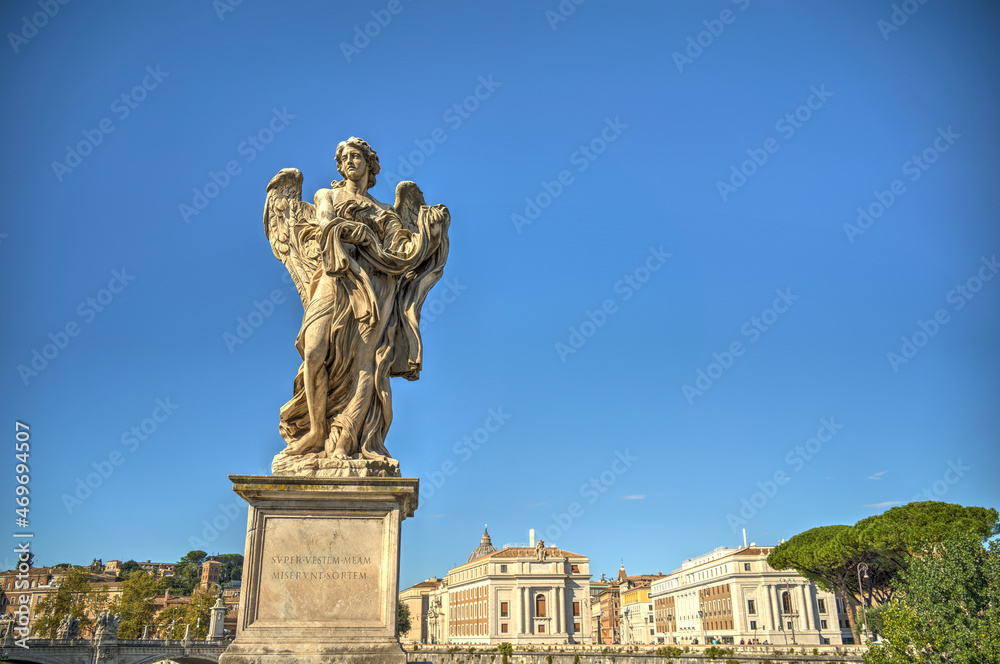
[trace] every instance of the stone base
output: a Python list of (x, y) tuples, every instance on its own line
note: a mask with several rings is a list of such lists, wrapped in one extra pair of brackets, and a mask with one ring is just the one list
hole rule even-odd
[(398, 593), (399, 544), (401, 522), (416, 510), (419, 480), (412, 478), (330, 478), (273, 476), (230, 476), (236, 492), (250, 504), (237, 636), (220, 659), (220, 664), (327, 664), (405, 663), (406, 655), (397, 641), (396, 620)]
[(397, 478), (401, 476), (398, 460), (392, 459), (381, 461), (358, 459), (334, 459), (320, 456), (316, 454), (290, 455), (282, 452), (275, 456), (272, 462), (272, 475), (279, 476), (337, 478), (350, 478), (383, 477)]
[(219, 659), (219, 664), (406, 664), (406, 654), (398, 643), (375, 643), (369, 644), (352, 641), (337, 642), (333, 641), (325, 641), (321, 644), (307, 641), (281, 641), (273, 640), (266, 643), (260, 643), (250, 646), (233, 643)]

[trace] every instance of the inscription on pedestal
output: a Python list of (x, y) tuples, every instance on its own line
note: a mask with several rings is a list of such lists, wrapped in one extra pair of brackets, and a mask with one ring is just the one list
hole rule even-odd
[(382, 560), (385, 528), (382, 518), (272, 516), (265, 521), (261, 560), (262, 564), (257, 619), (268, 621), (321, 621), (331, 623), (335, 626), (370, 625), (383, 623), (384, 587)]

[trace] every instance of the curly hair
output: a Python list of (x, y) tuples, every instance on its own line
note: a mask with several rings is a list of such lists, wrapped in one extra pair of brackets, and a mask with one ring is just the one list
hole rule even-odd
[[(342, 163), (346, 150), (349, 146), (355, 148), (361, 152), (366, 161), (368, 169), (368, 178), (367, 189), (374, 187), (376, 180), (376, 176), (380, 171), (380, 164), (376, 153), (365, 140), (353, 136), (341, 142), (337, 146), (335, 155), (338, 172), (346, 179), (346, 175), (343, 168)], [(339, 183), (331, 183), (335, 186), (343, 186), (344, 182)]]

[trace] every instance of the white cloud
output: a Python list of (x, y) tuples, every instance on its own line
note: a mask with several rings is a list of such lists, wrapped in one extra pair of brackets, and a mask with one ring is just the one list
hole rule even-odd
[(623, 496), (620, 498), (627, 500), (641, 500), (646, 498), (646, 494), (636, 494)]
[(882, 475), (887, 474), (885, 473), (890, 472), (886, 470), (884, 470), (873, 474), (868, 477), (868, 479), (873, 480), (880, 480), (882, 479)]
[(869, 504), (863, 505), (863, 507), (878, 508), (885, 508), (898, 505), (902, 505), (904, 503), (901, 501), (886, 501), (881, 503)]

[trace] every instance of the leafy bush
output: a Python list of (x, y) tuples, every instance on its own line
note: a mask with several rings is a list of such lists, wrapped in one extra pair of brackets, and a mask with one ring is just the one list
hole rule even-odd
[(709, 660), (714, 660), (726, 656), (734, 654), (734, 650), (721, 648), (713, 645), (706, 648), (705, 653)]

